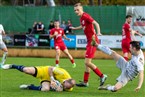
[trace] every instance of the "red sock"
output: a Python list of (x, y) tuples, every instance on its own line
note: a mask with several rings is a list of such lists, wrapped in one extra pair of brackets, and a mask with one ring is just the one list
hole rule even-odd
[(56, 60), (55, 63), (58, 64), (59, 64), (59, 60)]
[(98, 76), (102, 78), (103, 76), (102, 72), (97, 68), (93, 70)]
[(72, 64), (74, 63), (74, 59), (72, 59), (70, 60)]
[(124, 57), (125, 60), (128, 61), (128, 57)]
[(90, 73), (88, 72), (84, 72), (84, 83), (87, 83), (89, 78)]

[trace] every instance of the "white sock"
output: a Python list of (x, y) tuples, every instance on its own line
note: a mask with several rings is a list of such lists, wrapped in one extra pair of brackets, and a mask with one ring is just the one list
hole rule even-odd
[(2, 62), (0, 63), (4, 64), (5, 63), (8, 52), (4, 52), (2, 59)]
[(109, 47), (105, 46), (99, 44), (98, 47), (98, 49), (109, 55), (113, 54), (112, 53), (112, 51)]
[(114, 87), (116, 86), (109, 86), (108, 85), (107, 90), (114, 91)]

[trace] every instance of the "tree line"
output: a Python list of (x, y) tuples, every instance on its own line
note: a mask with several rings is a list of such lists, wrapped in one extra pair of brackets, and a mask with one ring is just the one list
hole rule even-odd
[[(145, 0), (54, 0), (54, 1), (57, 7), (58, 6), (69, 6), (73, 5), (78, 2), (80, 2), (84, 5), (94, 5), (92, 6), (101, 5), (105, 6), (110, 5), (126, 5), (131, 6), (131, 5), (135, 6), (139, 5), (137, 6), (141, 5), (145, 5)], [(35, 3), (34, 0), (24, 0), (26, 2), (23, 2), (23, 0), (4, 0), (0, 0), (0, 6), (11, 5), (17, 5), (15, 4), (19, 5), (23, 5), (20, 3), (27, 3), (25, 4), (31, 3), (35, 5), (33, 6), (41, 6), (48, 5), (48, 1), (50, 0), (35, 0)]]

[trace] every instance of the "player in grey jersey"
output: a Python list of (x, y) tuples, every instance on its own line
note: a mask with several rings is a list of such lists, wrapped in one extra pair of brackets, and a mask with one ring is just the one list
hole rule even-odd
[(5, 35), (5, 32), (2, 24), (0, 24), (0, 49), (4, 52), (2, 58), (1, 62), (0, 63), (0, 68), (3, 66), (6, 60), (6, 57), (8, 53), (8, 50), (5, 44), (2, 39), (2, 36)]
[(140, 47), (140, 42), (138, 41), (134, 41), (130, 42), (130, 49), (132, 56), (131, 60), (127, 62), (122, 56), (118, 54), (114, 51), (112, 50), (108, 47), (98, 44), (93, 40), (95, 39), (92, 39), (92, 45), (96, 46), (99, 49), (105, 53), (113, 57), (113, 58), (116, 62), (117, 67), (121, 70), (121, 74), (117, 79), (117, 83), (115, 85), (111, 85), (101, 86), (97, 88), (100, 90), (109, 90), (113, 92), (115, 92), (123, 87), (130, 81), (138, 75), (139, 75), (139, 79), (137, 87), (135, 89), (136, 92), (139, 91), (139, 90), (142, 86), (144, 78), (144, 56), (142, 51)]

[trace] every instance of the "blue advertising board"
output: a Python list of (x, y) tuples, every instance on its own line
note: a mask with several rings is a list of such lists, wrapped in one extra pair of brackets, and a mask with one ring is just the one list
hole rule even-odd
[[(66, 35), (67, 37), (71, 39), (71, 41), (70, 41), (63, 39), (64, 42), (68, 49), (69, 48), (76, 48), (76, 35)], [(50, 43), (50, 47), (54, 47), (54, 39), (51, 39)]]

